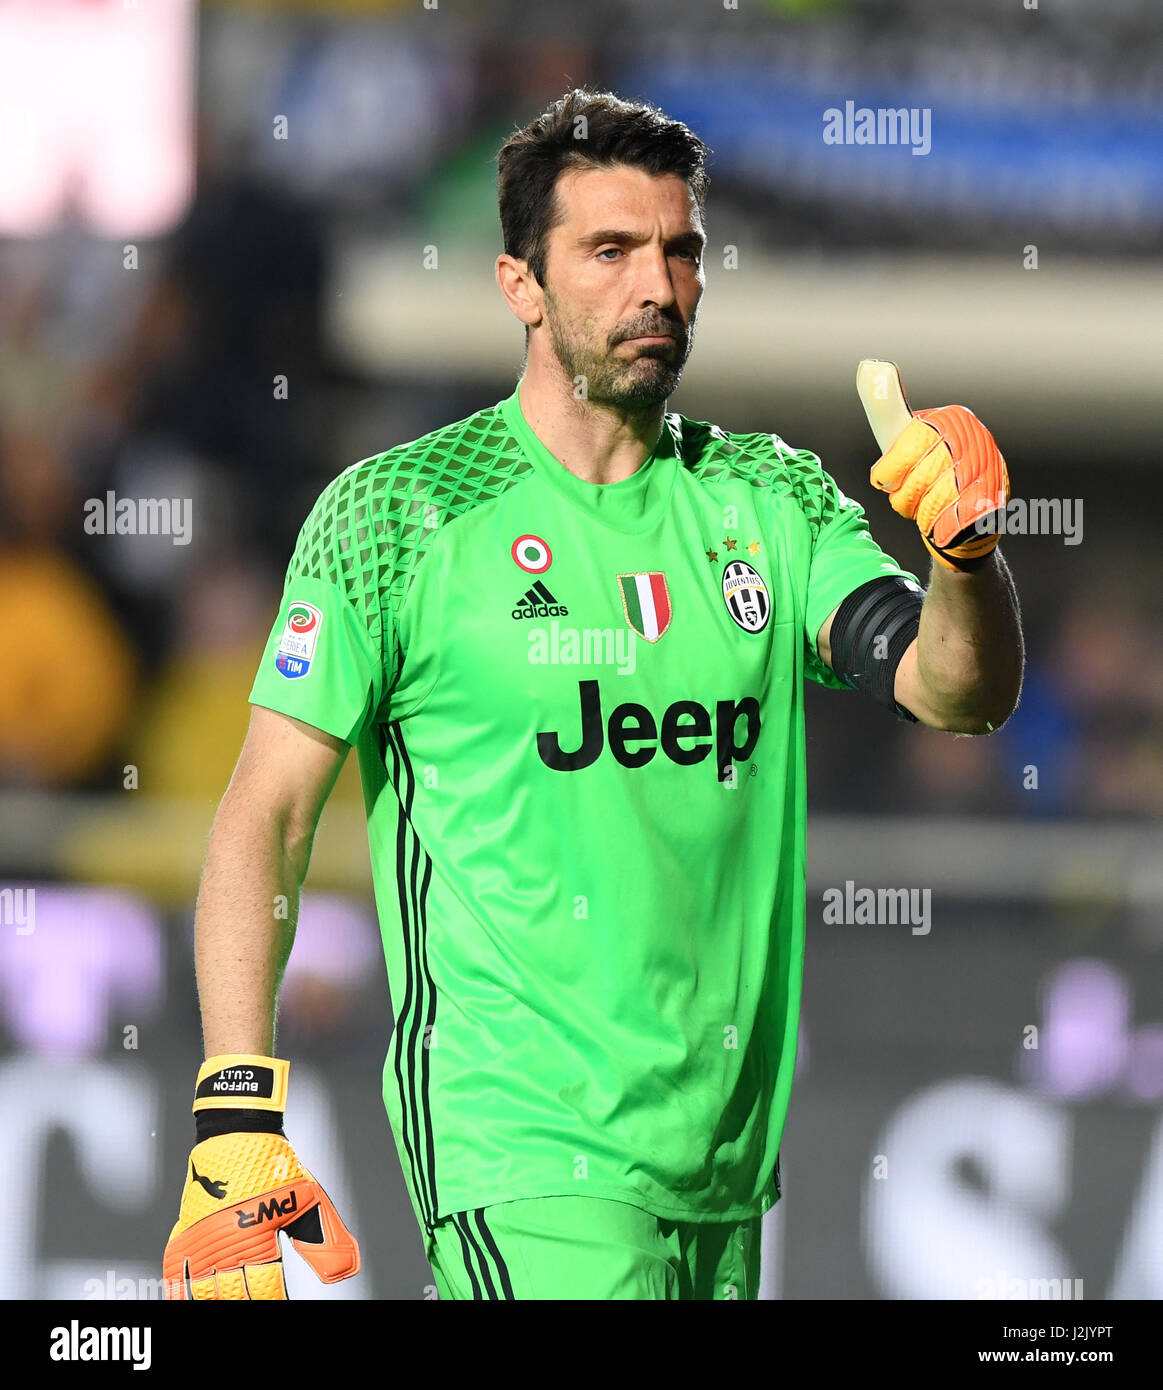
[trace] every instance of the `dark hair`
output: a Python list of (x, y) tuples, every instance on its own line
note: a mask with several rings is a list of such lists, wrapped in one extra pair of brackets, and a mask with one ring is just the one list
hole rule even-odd
[(654, 106), (626, 101), (609, 92), (578, 88), (564, 94), (528, 125), (512, 134), (497, 155), (499, 207), (505, 253), (525, 260), (539, 284), (545, 285), (546, 235), (562, 218), (555, 192), (558, 177), (564, 170), (629, 165), (655, 175), (675, 174), (685, 179), (702, 215), (709, 181), (705, 167), (710, 150), (684, 123), (670, 118)]

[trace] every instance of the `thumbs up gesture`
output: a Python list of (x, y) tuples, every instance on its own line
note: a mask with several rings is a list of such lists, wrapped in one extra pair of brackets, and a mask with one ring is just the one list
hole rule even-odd
[(882, 454), (869, 475), (873, 486), (889, 494), (894, 511), (917, 522), (925, 546), (940, 564), (954, 570), (974, 570), (998, 544), (997, 514), (1005, 509), (1010, 493), (1007, 465), (989, 430), (965, 406), (955, 405), (913, 412), (907, 403), (897, 364), (868, 358), (858, 364), (857, 390)]

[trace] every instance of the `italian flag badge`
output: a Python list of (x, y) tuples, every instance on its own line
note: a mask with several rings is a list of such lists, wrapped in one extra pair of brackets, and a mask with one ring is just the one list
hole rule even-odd
[(671, 602), (664, 572), (641, 572), (617, 575), (626, 620), (631, 629), (648, 641), (655, 642), (663, 635), (669, 626), (672, 614)]

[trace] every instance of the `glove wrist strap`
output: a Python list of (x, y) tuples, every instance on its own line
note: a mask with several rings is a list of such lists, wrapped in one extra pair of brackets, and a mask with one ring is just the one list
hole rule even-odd
[(256, 1054), (219, 1054), (206, 1059), (198, 1071), (193, 1107), (197, 1142), (229, 1133), (283, 1133), (283, 1120), (288, 1088), (289, 1065), (287, 1061)]
[(220, 1054), (206, 1059), (198, 1071), (193, 1108), (194, 1113), (217, 1110), (243, 1110), (259, 1112), (275, 1112), (280, 1116), (285, 1109), (288, 1085), (289, 1063), (285, 1060), (254, 1054)]
[(976, 572), (985, 566), (994, 552), (995, 540), (986, 553), (976, 556), (967, 556), (937, 547), (926, 538), (922, 537), (923, 542), (933, 557), (947, 569), (969, 573)]

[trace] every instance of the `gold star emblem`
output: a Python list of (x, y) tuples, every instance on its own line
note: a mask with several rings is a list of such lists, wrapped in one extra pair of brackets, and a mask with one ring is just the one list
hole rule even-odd
[(706, 551), (709, 561), (713, 563), (717, 561), (717, 552), (712, 548), (710, 548)]
[(759, 553), (760, 549), (760, 543), (756, 541), (751, 541), (746, 547), (749, 553), (753, 556)]
[(727, 537), (724, 542), (725, 548), (729, 551), (735, 550), (737, 547), (737, 542), (735, 538)]

